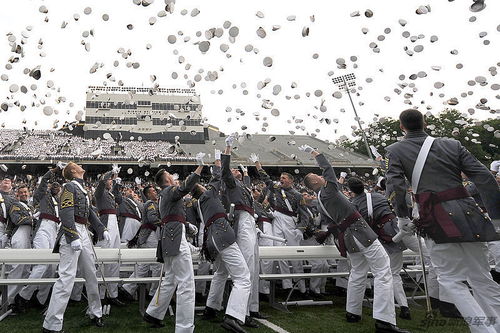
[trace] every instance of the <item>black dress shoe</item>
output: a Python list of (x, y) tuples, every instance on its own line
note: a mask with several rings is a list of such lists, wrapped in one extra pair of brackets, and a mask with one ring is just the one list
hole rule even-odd
[(120, 307), (123, 307), (127, 305), (121, 301), (116, 297), (117, 298), (108, 298), (107, 300), (108, 304), (113, 305)]
[[(25, 299), (18, 294), (17, 294), (14, 299), (14, 302), (15, 306), (17, 309), (17, 313), (25, 313), (27, 308), (27, 306), (29, 301)], [(16, 311), (13, 310), (13, 312), (16, 312)]]
[(124, 302), (132, 302), (135, 300), (133, 296), (127, 290), (120, 286), (118, 288), (118, 299)]
[(500, 272), (498, 272), (494, 269), (490, 271), (493, 279), (495, 282), (500, 283)]
[(63, 330), (57, 331), (53, 330), (49, 330), (45, 328), (42, 327), (42, 333), (70, 333), (66, 331), (66, 332)]
[(230, 316), (228, 316), (226, 315), (222, 324), (221, 323), (221, 327), (231, 332), (238, 333), (247, 333), (247, 331), (241, 327), (236, 319)]
[(375, 325), (376, 333), (410, 333), (410, 331), (403, 329), (399, 328), (395, 325), (385, 322), (378, 320), (376, 320)]
[(260, 327), (258, 323), (250, 316), (246, 316), (244, 326), (252, 328), (258, 328)]
[(146, 311), (143, 317), (143, 320), (148, 323), (152, 325), (152, 328), (161, 328), (165, 326), (162, 321), (149, 315)]
[(461, 314), (453, 303), (449, 303), (444, 301), (440, 301), (439, 305), (439, 309), (440, 313), (443, 317), (450, 318), (462, 318)]
[(352, 323), (356, 323), (360, 321), (362, 316), (358, 315), (348, 312), (346, 312), (346, 318), (347, 322)]
[(102, 317), (93, 317), (92, 319), (91, 317), (91, 322), (97, 327), (103, 327), (104, 325), (104, 321), (103, 323)]
[(212, 320), (216, 318), (217, 316), (217, 310), (214, 309), (210, 307), (206, 306), (203, 313), (203, 319), (206, 320)]
[(250, 317), (251, 317), (259, 319), (267, 319), (270, 317), (259, 312), (254, 312), (250, 311)]
[(411, 320), (411, 314), (409, 308), (405, 306), (401, 306), (400, 311), (399, 318), (407, 320)]

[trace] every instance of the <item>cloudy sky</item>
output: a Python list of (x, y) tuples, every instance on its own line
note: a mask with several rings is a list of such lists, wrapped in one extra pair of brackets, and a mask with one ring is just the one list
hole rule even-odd
[[(204, 115), (210, 123), (226, 132), (313, 133), (324, 139), (331, 140), (350, 133), (356, 123), (347, 95), (335, 93), (339, 90), (332, 82), (333, 77), (354, 72), (359, 90), (352, 96), (362, 121), (369, 122), (379, 117), (396, 116), (410, 104), (437, 114), (450, 98), (457, 98), (459, 103), (456, 107), (481, 119), (498, 116), (500, 81), (495, 73), (500, 63), (500, 1), (486, 0), (487, 7), (478, 14), (468, 10), (472, 1), (359, 0), (341, 1), (251, 0), (177, 0), (165, 16), (165, 1), (155, 0), (149, 6), (135, 5), (133, 0), (44, 1), (15, 0), (0, 12), (1, 39), (0, 44), (1, 67), (0, 102), (7, 112), (0, 112), (0, 124), (8, 128), (50, 128), (75, 119), (76, 114), (84, 108), (86, 87), (90, 85), (116, 86), (120, 80), (127, 86), (151, 87), (153, 74), (161, 87), (194, 87), (201, 96)], [(41, 77), (38, 81), (24, 73), (41, 65)], [(47, 106), (53, 107), (54, 113), (48, 117), (42, 110)], [(231, 39), (230, 32), (232, 27), (237, 27), (238, 35)], [(365, 17), (368, 9), (373, 13), (373, 17)], [(19, 53), (11, 52), (20, 43)], [(270, 68), (264, 65), (270, 58), (272, 62)], [(485, 107), (475, 108), (482, 101)], [(105, 13), (110, 20), (102, 20)]]

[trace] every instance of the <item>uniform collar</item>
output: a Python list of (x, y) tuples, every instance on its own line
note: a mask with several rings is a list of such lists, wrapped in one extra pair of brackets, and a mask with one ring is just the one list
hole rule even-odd
[(416, 131), (408, 131), (405, 136), (405, 139), (415, 138), (420, 137), (425, 137), (429, 135), (423, 130), (418, 130)]
[(82, 185), (84, 184), (84, 180), (80, 178), (73, 178), (75, 179), (72, 179), (76, 181)]

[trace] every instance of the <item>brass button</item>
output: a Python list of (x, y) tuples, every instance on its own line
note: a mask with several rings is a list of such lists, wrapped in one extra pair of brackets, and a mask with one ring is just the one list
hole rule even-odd
[(354, 228), (354, 231), (357, 231), (357, 228)]
[(465, 213), (468, 215), (470, 215), (470, 212), (468, 211)]
[(451, 212), (447, 213), (451, 216), (453, 215)]
[(369, 240), (368, 238), (368, 242), (371, 242), (370, 238)]
[(478, 234), (475, 235), (477, 236), (475, 237), (480, 238), (480, 235)]

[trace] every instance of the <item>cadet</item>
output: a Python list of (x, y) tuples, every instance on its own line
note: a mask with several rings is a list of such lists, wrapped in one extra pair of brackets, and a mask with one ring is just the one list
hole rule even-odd
[(11, 195), (12, 187), (12, 180), (8, 176), (4, 176), (0, 183), (0, 249), (5, 248), (8, 242), (9, 236), (8, 238), (7, 229), (8, 213), (9, 213), (11, 205), (14, 200), (13, 196)]
[(133, 189), (127, 188), (120, 204), (119, 205), (119, 214), (121, 221), (122, 226), (121, 238), (120, 236), (121, 242), (126, 243), (134, 237), (141, 226), (142, 214), (143, 207), (142, 203), (134, 201), (134, 194)]
[[(226, 148), (224, 153), (221, 157), (222, 169), (222, 176), (225, 186), (225, 192), (228, 202), (235, 205), (234, 214), (234, 229), (236, 236), (236, 241), (247, 264), (249, 270), (252, 287), (250, 293), (248, 312), (252, 317), (261, 318), (259, 311), (259, 256), (256, 225), (254, 216), (253, 199), (250, 189), (250, 179), (246, 173), (243, 178), (239, 170), (230, 168), (232, 145), (237, 138), (237, 134), (233, 134), (226, 138)], [(249, 317), (245, 325), (252, 327), (258, 327), (258, 324)]]
[[(274, 183), (269, 176), (263, 169), (257, 154), (252, 153), (249, 158), (255, 165), (259, 173), (260, 178), (264, 181), (269, 191), (269, 202), (274, 210), (273, 231), (273, 235), (287, 240), (286, 246), (298, 246), (303, 238), (302, 234), (308, 222), (308, 217), (303, 205), (301, 204), (302, 196), (298, 191), (293, 188), (294, 181), (292, 175), (288, 173), (282, 173), (278, 184)], [(302, 261), (292, 260), (291, 263), (295, 273), (303, 273)], [(279, 264), (281, 274), (290, 274), (289, 264), (284, 261), (280, 261)], [(282, 286), (285, 290), (293, 288), (292, 279), (282, 279)], [(301, 294), (306, 294), (305, 280), (301, 279), (298, 284), (299, 290)], [(274, 246), (283, 246), (282, 242), (275, 242)]]
[(225, 286), (228, 276), (231, 276), (233, 285), (226, 309), (226, 314), (222, 327), (233, 332), (242, 333), (246, 332), (237, 321), (247, 322), (248, 302), (252, 284), (249, 270), (244, 257), (237, 243), (237, 237), (233, 229), (228, 222), (224, 207), (220, 199), (221, 175), (221, 160), (216, 160), (213, 170), (213, 177), (207, 188), (197, 184), (193, 190), (193, 195), (197, 200), (198, 213), (204, 225), (202, 253), (207, 260), (214, 262), (214, 276), (211, 283), (204, 314), (204, 319), (212, 319), (216, 317), (216, 311), (221, 310)]
[(189, 225), (186, 221), (182, 198), (188, 194), (199, 180), (203, 166), (203, 154), (199, 153), (197, 157), (198, 167), (180, 186), (175, 186), (175, 181), (172, 175), (162, 168), (155, 176), (156, 184), (161, 187), (159, 203), (159, 210), (162, 224), (157, 251), (157, 261), (164, 263), (165, 276), (148, 307), (144, 315), (144, 320), (156, 327), (164, 327), (162, 322), (174, 292), (177, 287), (176, 310), (176, 318), (175, 333), (194, 332), (194, 312), (195, 294), (194, 275), (190, 248), (186, 238), (186, 232), (189, 232)]
[[(11, 245), (12, 249), (27, 249), (31, 248), (31, 234), (34, 221), (33, 218), (33, 207), (28, 203), (30, 194), (28, 186), (23, 184), (18, 187), (16, 194), (17, 200), (13, 201), (9, 211), (9, 215), (7, 229), (7, 233), (12, 235), (11, 240)], [(12, 268), (8, 276), (8, 279), (14, 279), (27, 278), (29, 275), (29, 265), (21, 264), (12, 265)], [(15, 306), (15, 297), (22, 288), (22, 285), (10, 285), (8, 288), (8, 297), (9, 303), (14, 312), (23, 311)]]
[(378, 238), (384, 247), (389, 257), (393, 281), (394, 296), (400, 307), (400, 318), (410, 320), (411, 316), (405, 292), (400, 274), (403, 266), (403, 252), (406, 248), (403, 242), (393, 242), (392, 239), (398, 232), (397, 223), (397, 219), (390, 206), (389, 202), (382, 194), (376, 193), (364, 193), (364, 185), (360, 178), (350, 177), (347, 182), (349, 189), (354, 195), (352, 202), (357, 210), (368, 223), (378, 236)]
[[(143, 188), (143, 195), (147, 200), (144, 205), (145, 211), (140, 228), (136, 233), (133, 239), (128, 242), (128, 247), (149, 248), (156, 248), (158, 243), (158, 229), (161, 222), (158, 207), (158, 195), (156, 189), (150, 185)], [(146, 277), (151, 270), (151, 272), (153, 277), (160, 275), (161, 265), (148, 263), (146, 264), (138, 264), (136, 271), (129, 277)], [(128, 283), (123, 285), (123, 288), (126, 293), (125, 299), (132, 300), (137, 288), (137, 284), (133, 283)], [(153, 283), (150, 288), (149, 295), (153, 296), (157, 288), (157, 283)]]
[(61, 226), (55, 244), (53, 253), (60, 253), (59, 276), (53, 287), (49, 305), (43, 324), (43, 333), (63, 333), (63, 318), (74, 283), (75, 277), (78, 269), (85, 279), (85, 284), (88, 301), (87, 313), (90, 317), (92, 323), (98, 327), (103, 327), (102, 310), (95, 267), (96, 259), (93, 252), (91, 239), (87, 227), (89, 223), (97, 233), (99, 239), (109, 240), (110, 236), (91, 207), (87, 191), (84, 189), (83, 176), (86, 170), (71, 161), (63, 170), (63, 175), (69, 182), (63, 185), (62, 193), (60, 199), (60, 212)]
[[(414, 208), (415, 224), (426, 237), (426, 243), (439, 281), (441, 297), (443, 290), (449, 299), (439, 298), (454, 303), (464, 318), (473, 318), (468, 324), (472, 332), (494, 332), (500, 330), (500, 286), (492, 280), (488, 263), (486, 242), (499, 240), (500, 236), (488, 217), (483, 213), (463, 186), (461, 171), (476, 185), (491, 218), (499, 222), (500, 214), (500, 192), (497, 184), (487, 168), (482, 164), (456, 140), (443, 138), (432, 138), (424, 132), (424, 117), (418, 110), (410, 109), (400, 113), (400, 127), (406, 134), (404, 139), (386, 148), (388, 161), (387, 180), (386, 184), (389, 195), (394, 193), (396, 214), (404, 232), (412, 233), (414, 226), (410, 220), (406, 204), (406, 179), (411, 180), (411, 186), (418, 204)], [(486, 320), (477, 322), (476, 318), (496, 318), (496, 323)], [(467, 280), (475, 296), (471, 296), (468, 286), (462, 282)]]
[[(56, 241), (60, 221), (59, 214), (59, 196), (61, 188), (59, 182), (52, 182), (49, 189), (49, 181), (60, 171), (59, 167), (55, 167), (47, 172), (41, 179), (40, 183), (33, 194), (34, 204), (39, 206), (39, 223), (33, 241), (33, 248), (38, 249), (53, 249)], [(41, 285), (39, 286), (31, 284), (24, 287), (16, 297), (16, 306), (21, 309), (24, 308), (33, 295), (34, 291), (38, 289), (37, 298), (38, 304), (42, 305), (46, 303), (51, 287), (50, 285)], [(51, 277), (55, 276), (55, 265), (33, 265), (29, 279), (37, 279)]]
[[(99, 181), (95, 193), (95, 199), (99, 217), (102, 223), (109, 232), (111, 239), (109, 242), (105, 241), (98, 242), (97, 245), (104, 248), (120, 248), (120, 237), (117, 216), (116, 204), (121, 204), (122, 198), (119, 187), (120, 180), (114, 181), (115, 174), (114, 171), (107, 171)], [(117, 298), (118, 294), (118, 287), (117, 283), (109, 283), (107, 287), (108, 296), (108, 302), (118, 306), (123, 306), (124, 304)], [(119, 277), (119, 271), (120, 267), (118, 263), (114, 264), (105, 264), (103, 273), (105, 277)], [(101, 299), (104, 299), (105, 295), (105, 289), (103, 285), (100, 285), (100, 291)]]
[(373, 317), (375, 321), (376, 332), (409, 332), (401, 329), (396, 326), (392, 277), (388, 255), (378, 239), (375, 233), (364, 220), (360, 214), (344, 195), (341, 191), (333, 168), (324, 156), (305, 144), (298, 149), (311, 154), (323, 171), (322, 177), (310, 172), (304, 179), (304, 184), (310, 189), (318, 193), (317, 197), (320, 208), (320, 213), (329, 219), (328, 231), (318, 231), (316, 238), (322, 244), (331, 233), (337, 238), (340, 253), (345, 257), (348, 253), (352, 268), (349, 277), (347, 295), (346, 316), (347, 322), (356, 322), (361, 320), (362, 302), (366, 284), (358, 282), (366, 280), (366, 275), (370, 269), (374, 277), (374, 288)]

